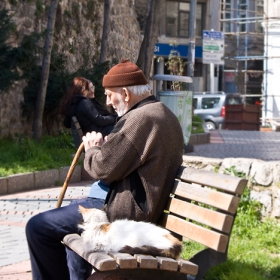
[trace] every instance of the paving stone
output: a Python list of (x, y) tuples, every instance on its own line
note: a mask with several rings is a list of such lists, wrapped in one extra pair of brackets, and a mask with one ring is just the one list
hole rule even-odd
[[(199, 156), (209, 158), (236, 158), (259, 159), (266, 161), (280, 161), (280, 151), (279, 147), (280, 139), (280, 132), (270, 132), (248, 131), (220, 130), (217, 130), (219, 131), (210, 131), (210, 144), (195, 145), (194, 152), (186, 154), (189, 156)], [(218, 139), (217, 132), (220, 134), (220, 139), (222, 139), (224, 143), (219, 143), (217, 139)]]
[[(27, 246), (25, 234), (25, 226), (28, 220), (33, 216), (39, 213), (56, 207), (57, 199), (61, 190), (61, 185), (60, 187), (37, 190), (34, 191), (7, 195), (0, 197), (0, 280), (1, 278), (1, 273), (5, 274), (5, 270), (1, 268), (13, 264), (19, 263), (29, 259), (28, 247)], [(62, 206), (68, 205), (71, 200), (86, 196), (89, 192), (91, 186), (91, 182), (80, 182), (78, 183), (70, 184), (65, 194), (65, 198), (62, 203)], [(21, 280), (25, 278), (17, 278)], [(18, 273), (14, 271), (13, 274)]]

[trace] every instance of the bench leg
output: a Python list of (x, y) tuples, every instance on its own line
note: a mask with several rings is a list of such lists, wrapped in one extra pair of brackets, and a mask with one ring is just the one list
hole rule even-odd
[(198, 268), (198, 273), (195, 278), (195, 280), (201, 280), (202, 278), (209, 269), (213, 267), (226, 261), (227, 259), (227, 250), (225, 253), (221, 253), (211, 249), (208, 248), (198, 253), (193, 257), (188, 261), (190, 261), (198, 265), (199, 269)]

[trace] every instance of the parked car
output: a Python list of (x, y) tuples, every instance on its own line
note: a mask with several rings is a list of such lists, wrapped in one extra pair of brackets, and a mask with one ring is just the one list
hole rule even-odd
[(242, 104), (242, 97), (238, 94), (233, 94), (231, 93), (227, 94), (223, 92), (216, 92), (212, 93), (208, 92), (195, 92), (193, 98), (194, 114), (200, 116), (205, 122), (208, 129), (211, 130), (217, 129), (223, 127), (226, 110), (226, 104)]

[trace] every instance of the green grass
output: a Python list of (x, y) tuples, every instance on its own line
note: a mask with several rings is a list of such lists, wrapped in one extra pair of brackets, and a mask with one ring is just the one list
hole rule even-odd
[[(280, 224), (277, 220), (267, 218), (262, 220), (260, 212), (262, 206), (258, 202), (250, 200), (250, 190), (247, 188), (242, 196), (233, 228), (230, 240), (228, 255), (228, 261), (209, 270), (203, 279), (206, 280), (280, 280)], [(190, 241), (184, 243), (184, 250), (182, 256), (188, 259), (196, 253), (205, 247)], [(236, 174), (234, 166), (229, 172)]]
[(195, 115), (193, 115), (192, 118), (192, 129), (191, 134), (205, 133), (203, 132), (205, 132), (203, 126), (203, 121), (199, 116)]
[[(230, 241), (228, 256), (228, 261), (211, 269), (205, 277), (205, 280), (262, 280), (273, 280), (280, 279), (280, 224), (275, 221), (268, 219), (263, 222), (259, 221), (253, 225), (247, 221), (242, 219), (246, 216), (245, 214), (237, 216)], [(250, 214), (246, 217), (249, 218)]]
[(9, 175), (57, 168), (71, 165), (72, 159), (72, 155), (76, 152), (72, 136), (64, 133), (62, 133), (58, 136), (44, 136), (40, 143), (26, 137), (19, 136), (14, 139), (5, 138), (0, 140), (0, 177), (5, 177)]

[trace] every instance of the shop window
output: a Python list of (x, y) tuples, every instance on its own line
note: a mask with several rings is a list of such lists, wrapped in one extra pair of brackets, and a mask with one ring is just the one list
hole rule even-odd
[[(179, 37), (188, 37), (189, 29), (190, 7), (190, 2), (182, 1), (167, 1), (166, 6), (166, 36)], [(203, 24), (202, 23), (202, 4), (198, 3), (196, 7), (196, 37), (201, 37), (202, 35)]]

